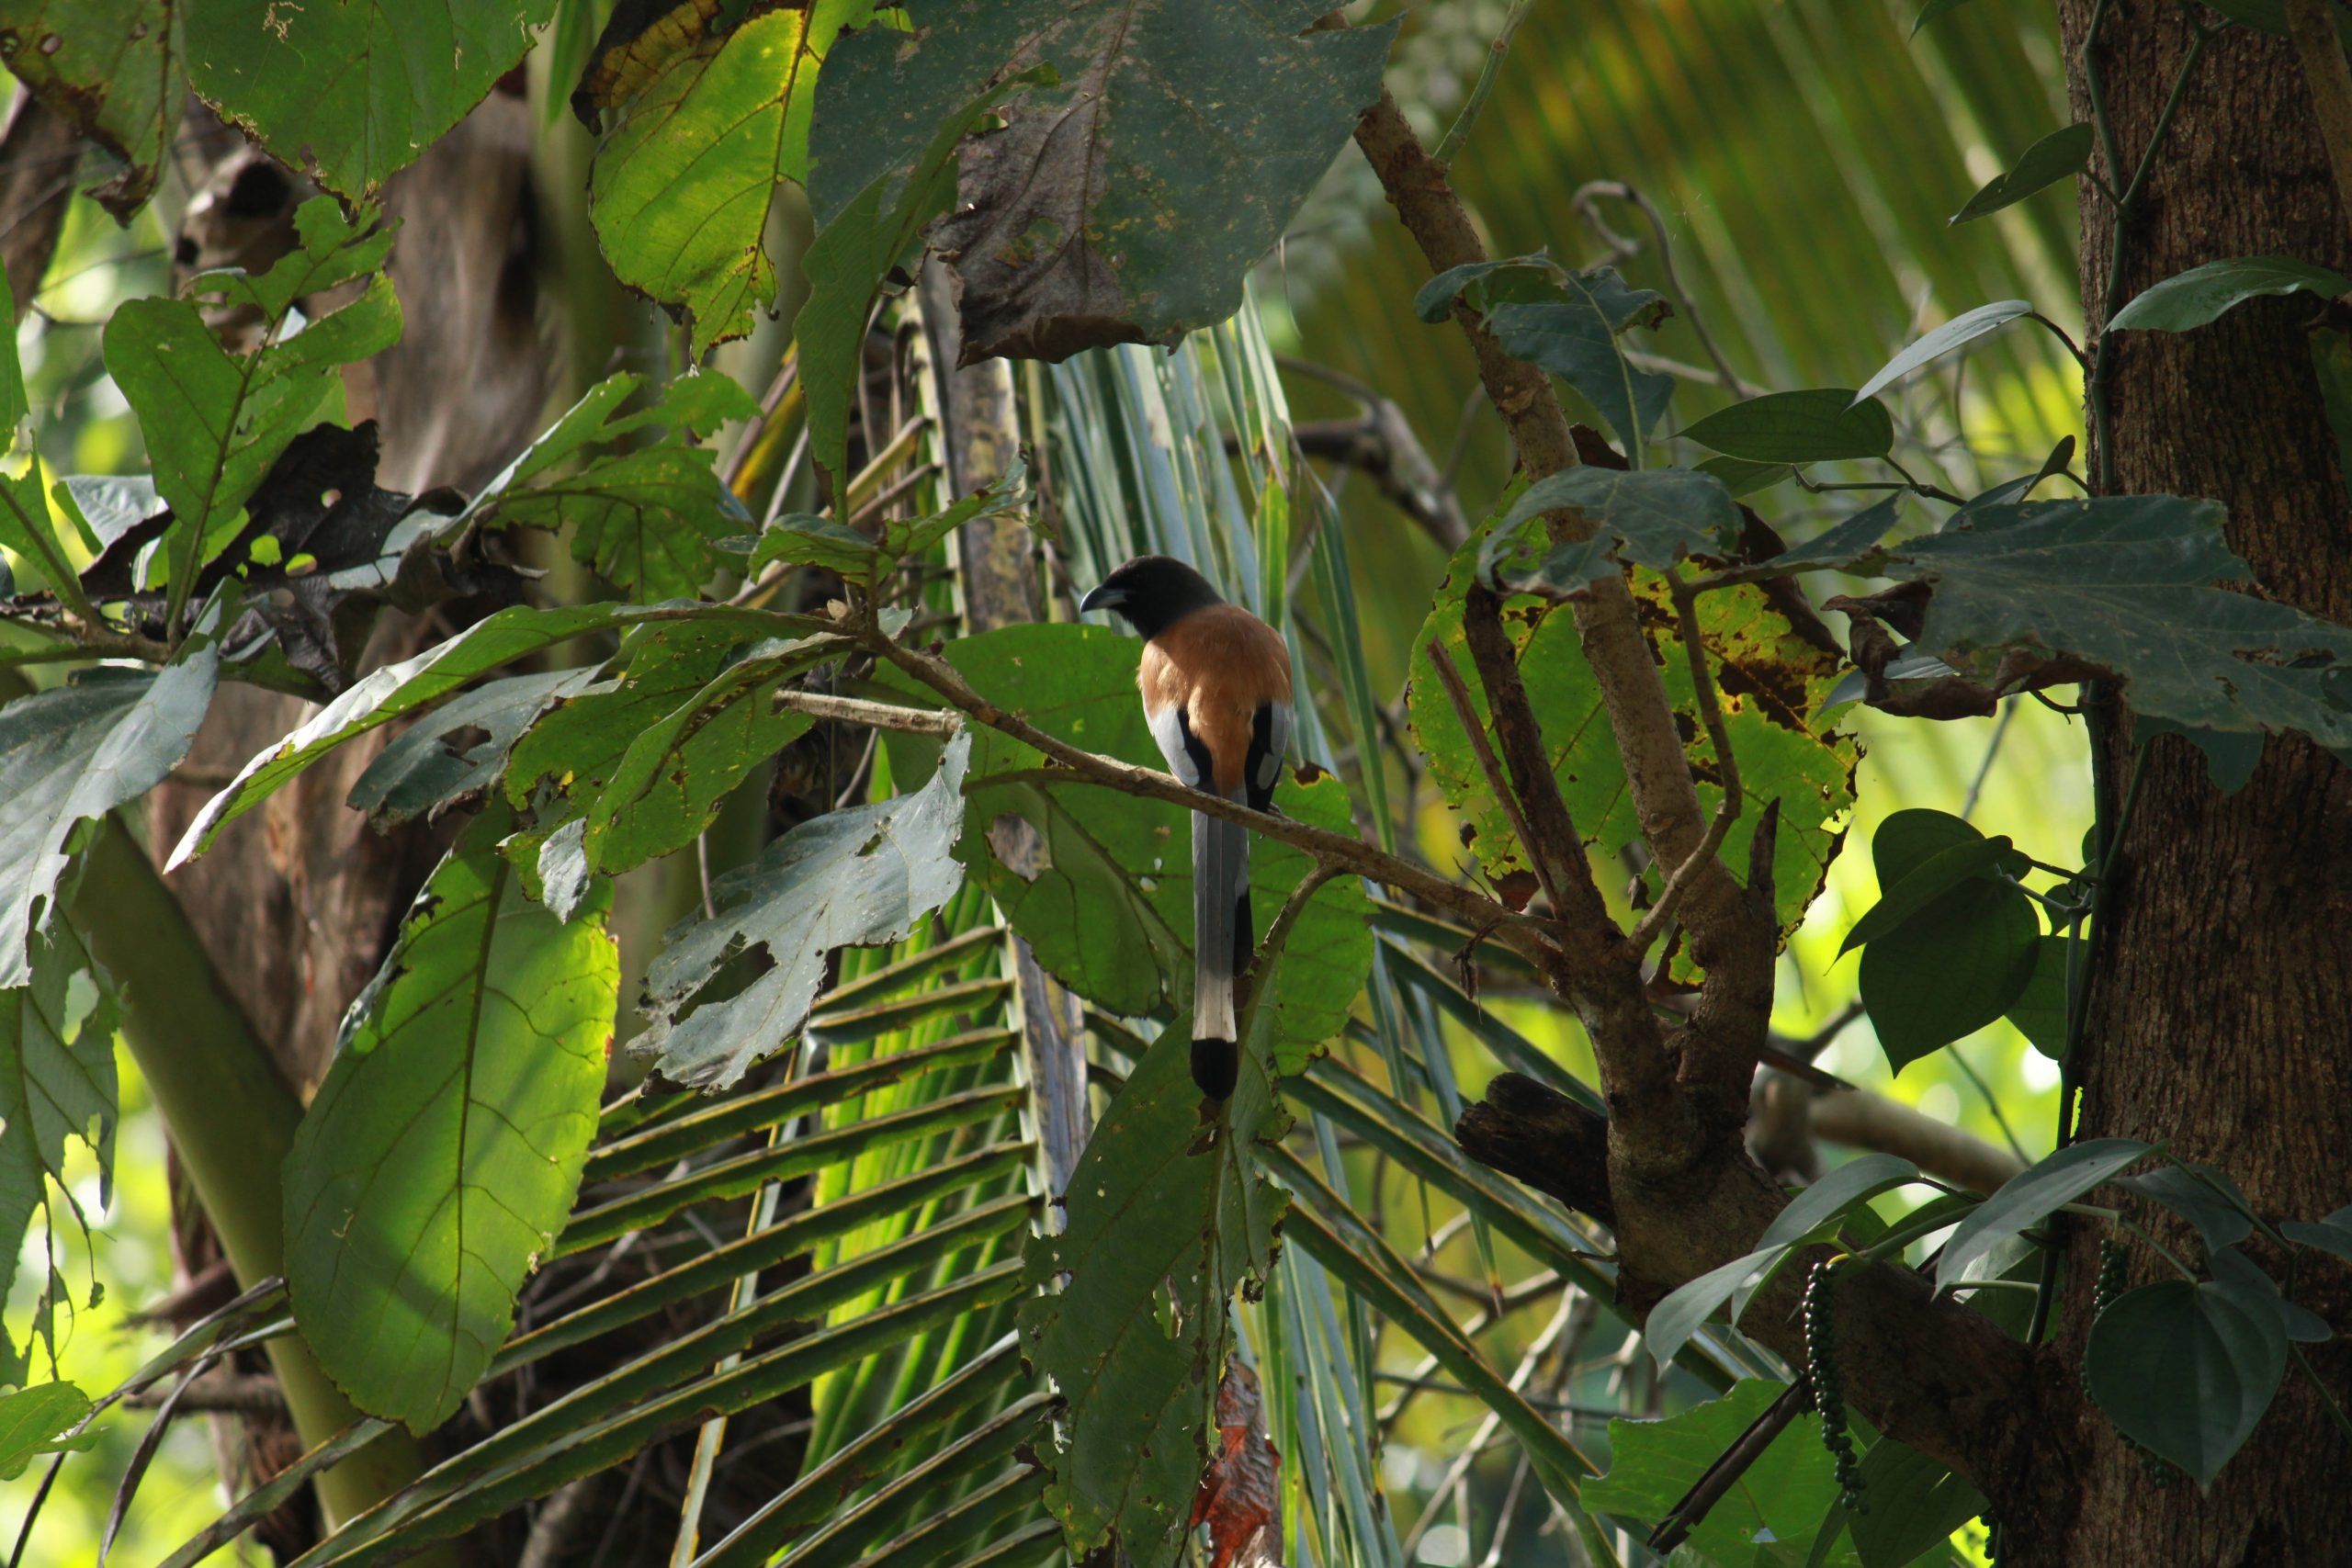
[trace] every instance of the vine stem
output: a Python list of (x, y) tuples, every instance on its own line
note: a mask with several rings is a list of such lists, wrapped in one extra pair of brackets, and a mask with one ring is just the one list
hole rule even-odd
[(1498, 33), (1490, 43), (1486, 60), (1460, 112), (1431, 154), (1440, 162), (1450, 163), (1463, 149), (1492, 91), (1510, 51), (1516, 32), (1532, 7), (1533, 0), (1515, 0)]

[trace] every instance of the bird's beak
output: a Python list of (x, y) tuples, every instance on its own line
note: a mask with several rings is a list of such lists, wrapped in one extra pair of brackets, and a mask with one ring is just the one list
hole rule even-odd
[(1079, 603), (1078, 609), (1080, 614), (1118, 609), (1125, 601), (1126, 595), (1125, 590), (1101, 583)]

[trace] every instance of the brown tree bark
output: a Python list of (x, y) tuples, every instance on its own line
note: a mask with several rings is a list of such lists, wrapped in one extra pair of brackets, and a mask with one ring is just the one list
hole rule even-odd
[[(2168, 1140), (2173, 1153), (2224, 1168), (2270, 1219), (2318, 1219), (2352, 1194), (2352, 771), (2301, 738), (2272, 739), (2250, 784), (2224, 797), (2190, 744), (2162, 737), (2145, 746), (2138, 802), (2127, 825), (2078, 1069), (2083, 1092), (2078, 1135)], [(2352, 621), (2352, 541), (2345, 479), (2312, 367), (2308, 331), (2324, 307), (2308, 295), (2253, 301), (2189, 333), (2123, 333), (2109, 347), (2113, 489), (2217, 498), (2228, 506), (2228, 540), (2253, 569), (2256, 590), (2336, 622)], [(2334, 1560), (2352, 1537), (2352, 1446), (2291, 1366), (2275, 1406), (2206, 1496), (2187, 1483), (2158, 1490), (2095, 1406), (2083, 1400), (2048, 1435), (2043, 1462), (2071, 1462), (2077, 1485), (2036, 1516), (2010, 1517), (2008, 1563), (2268, 1564)], [(2352, 271), (2352, 240), (2310, 94), (2290, 41), (2233, 27), (2212, 40), (2191, 77), (2120, 248), (2121, 299), (2194, 265), (2224, 257), (2276, 254)], [(2194, 35), (2179, 11), (2152, 0), (2110, 0), (2091, 50), (2123, 167), (2105, 176), (2120, 189), (2147, 145)], [(2042, 1358), (2048, 1382), (2074, 1380), (2087, 1333), (2097, 1237), (2074, 1237), (2055, 1338)], [(2080, 284), (2090, 330), (2101, 329), (2115, 238), (2113, 209), (2086, 188)], [(2303, 1254), (2296, 1297), (2344, 1331), (2352, 1328), (2352, 1269)], [(2075, 114), (2092, 110), (2081, 61), (2093, 0), (2062, 0)], [(2119, 810), (2138, 753), (2127, 705), (2109, 750), (2108, 807)], [(2352, 1402), (2352, 1356), (2341, 1339), (2312, 1349), (2312, 1362), (2340, 1401)], [(2184, 1257), (2197, 1255), (2188, 1230), (2158, 1211), (2135, 1215)], [(2141, 1248), (2132, 1282), (2144, 1282), (2167, 1267)], [(2277, 1276), (2285, 1260), (2250, 1247)]]

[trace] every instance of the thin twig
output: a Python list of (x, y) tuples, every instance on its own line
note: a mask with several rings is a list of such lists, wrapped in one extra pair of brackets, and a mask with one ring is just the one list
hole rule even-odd
[(1689, 660), (1696, 701), (1716, 760), (1722, 798), (1696, 850), (1668, 877), (1658, 898), (1635, 927), (1630, 941), (1636, 953), (1645, 953), (1666, 928), (1702, 867), (1713, 858), (1742, 808), (1742, 789), (1736, 755), (1729, 740), (1716, 686), (1706, 659), (1695, 611), (1696, 590), (1677, 572), (1666, 573), (1676, 604), (1681, 637)]
[(1442, 163), (1449, 163), (1461, 152), (1495, 85), (1516, 32), (1532, 7), (1533, 0), (1515, 0), (1497, 37), (1490, 43), (1487, 55), (1458, 116), (1431, 155)]
[(1566, 908), (1548, 857), (1541, 852), (1510, 781), (1487, 738), (1485, 724), (1475, 712), (1469, 692), (1450, 653), (1440, 640), (1432, 638), (1426, 649), (1448, 700), (1487, 779), (1490, 790), (1499, 803), (1543, 886), (1547, 900), (1555, 913)]
[(962, 721), (943, 710), (909, 707), (892, 704), (786, 687), (775, 691), (770, 701), (774, 710), (800, 712), (815, 717), (850, 723), (882, 730), (949, 737), (962, 728)]
[(1738, 376), (1702, 321), (1689, 292), (1679, 280), (1662, 214), (1645, 194), (1626, 182), (1589, 181), (1572, 195), (1571, 205), (1621, 261), (1639, 253), (1638, 243), (1613, 231), (1599, 215), (1596, 199), (1606, 197), (1626, 201), (1639, 209), (1650, 226), (1665, 284), (1683, 319), (1687, 321), (1717, 371), (1714, 378), (1736, 397), (1747, 398), (1758, 390)]

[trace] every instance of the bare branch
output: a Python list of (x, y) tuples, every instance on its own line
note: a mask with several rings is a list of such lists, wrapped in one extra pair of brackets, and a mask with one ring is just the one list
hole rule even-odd
[(776, 690), (771, 698), (773, 710), (800, 712), (815, 717), (836, 720), (887, 730), (946, 737), (961, 728), (960, 721), (939, 710), (907, 706), (786, 687)]

